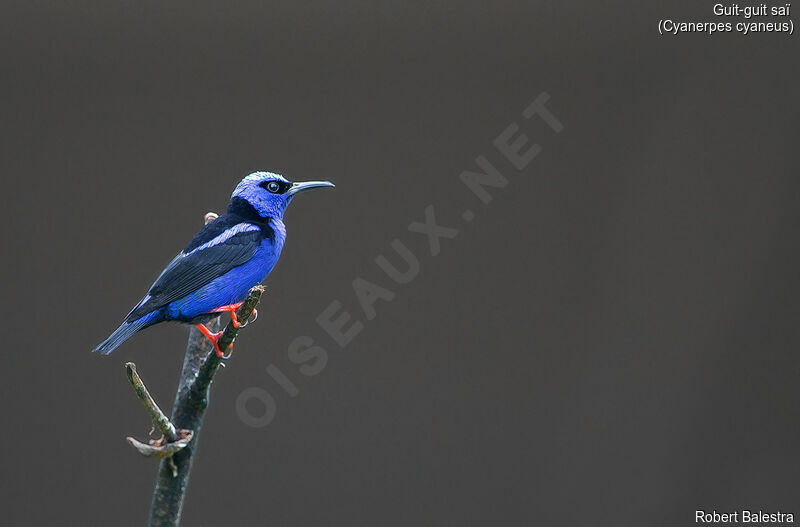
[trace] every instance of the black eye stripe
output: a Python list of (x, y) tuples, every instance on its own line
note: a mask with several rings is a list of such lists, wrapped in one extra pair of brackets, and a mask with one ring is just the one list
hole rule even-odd
[[(291, 183), (286, 182), (277, 180), (267, 180), (269, 181), (264, 181), (259, 184), (259, 186), (270, 192), (281, 194), (285, 193), (291, 186)], [(277, 192), (270, 189), (270, 184), (277, 184), (278, 186)]]

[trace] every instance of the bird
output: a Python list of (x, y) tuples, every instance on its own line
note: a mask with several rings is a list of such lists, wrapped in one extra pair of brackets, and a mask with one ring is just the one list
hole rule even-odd
[(310, 189), (336, 186), (328, 181), (291, 182), (277, 173), (260, 171), (252, 173), (243, 178), (234, 189), (226, 212), (207, 224), (192, 239), (189, 243), (164, 269), (141, 300), (130, 312), (119, 327), (92, 351), (107, 355), (138, 331), (162, 322), (175, 321), (195, 325), (213, 345), (214, 351), (221, 358), (229, 358), (219, 347), (217, 342), (222, 332), (213, 333), (204, 324), (222, 312), (228, 312), (235, 327), (241, 326), (235, 314), (252, 287), (262, 282), (276, 265), (286, 239), (286, 230), (283, 220), (284, 212), (296, 194)]

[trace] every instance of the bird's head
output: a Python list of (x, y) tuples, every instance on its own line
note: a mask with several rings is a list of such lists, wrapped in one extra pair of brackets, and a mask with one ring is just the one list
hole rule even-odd
[(257, 213), (262, 217), (282, 218), (287, 206), (296, 194), (309, 189), (321, 187), (334, 187), (333, 183), (326, 181), (290, 182), (279, 174), (267, 172), (256, 172), (247, 176), (237, 185), (231, 197), (231, 207), (240, 199), (245, 201), (254, 208)]

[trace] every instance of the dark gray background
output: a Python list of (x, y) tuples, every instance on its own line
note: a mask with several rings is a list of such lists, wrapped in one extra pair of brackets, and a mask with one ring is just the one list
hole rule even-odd
[[(146, 437), (149, 422), (125, 379), (123, 363), (133, 359), (158, 401), (170, 406), (187, 333), (178, 325), (161, 325), (135, 337), (109, 358), (89, 353), (119, 322), (161, 269), (198, 229), (207, 210), (223, 210), (235, 182), (250, 171), (269, 168), (295, 179), (332, 179), (338, 189), (297, 198), (286, 216), (289, 236), (281, 261), (269, 279), (259, 321), (239, 338), (234, 358), (217, 379), (185, 508), (184, 525), (690, 525), (696, 508), (784, 510), (800, 514), (798, 371), (797, 40), (784, 34), (658, 37), (657, 19), (710, 20), (712, 2), (686, 2), (655, 8), (620, 2), (363, 3), (295, 3), (123, 2), (5, 2), (0, 23), (4, 271), (3, 458), (2, 516), (11, 524), (142, 525), (146, 518), (157, 464), (137, 457), (123, 437)], [(342, 351), (315, 325), (314, 318), (335, 298), (362, 319), (350, 285), (356, 276), (375, 281), (398, 293), (349, 347)], [(485, 208), (457, 180), (480, 153), (492, 159), (512, 182)], [(544, 151), (520, 174), (500, 158), (490, 141), (514, 120)], [(421, 275), (406, 287), (393, 286), (373, 262), (397, 236), (420, 257)], [(264, 388), (277, 399), (277, 416), (267, 428), (249, 429), (236, 415), (235, 398), (251, 385)], [(440, 223), (463, 228), (435, 259), (427, 255), (426, 239), (405, 229), (433, 203)], [(286, 356), (287, 344), (297, 335), (310, 335), (330, 353), (326, 370), (306, 378)], [(538, 121), (521, 121), (520, 111), (543, 90), (566, 129), (557, 136)], [(269, 363), (278, 366), (300, 389), (292, 399), (265, 373)], [(478, 214), (470, 226), (459, 219), (466, 206)]]

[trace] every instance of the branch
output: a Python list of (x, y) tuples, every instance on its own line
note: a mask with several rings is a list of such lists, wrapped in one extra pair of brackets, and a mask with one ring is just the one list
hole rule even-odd
[[(223, 360), (214, 353), (209, 353), (201, 367), (189, 390), (190, 398), (204, 397), (208, 390), (215, 374)], [(249, 321), (265, 289), (260, 284), (250, 289), (248, 296), (237, 314), (239, 320)], [(218, 344), (219, 349), (226, 350), (234, 341), (240, 330), (246, 323), (238, 328), (234, 326), (232, 322), (229, 322), (219, 339)]]
[[(222, 359), (212, 352), (212, 344), (193, 326), (190, 330), (186, 353), (173, 408), (171, 422), (178, 431), (193, 431), (192, 435), (186, 438), (186, 446), (176, 451), (169, 457), (162, 459), (151, 506), (150, 525), (154, 527), (177, 526), (179, 522), (183, 503), (209, 397), (210, 388), (215, 375), (222, 363)], [(262, 286), (252, 288), (238, 313), (239, 320), (248, 322), (264, 290)], [(226, 350), (239, 333), (240, 328), (236, 328), (229, 322), (218, 342), (220, 349)], [(212, 332), (219, 329), (219, 316), (206, 324)], [(206, 223), (214, 221), (217, 215), (209, 212), (206, 216)]]

